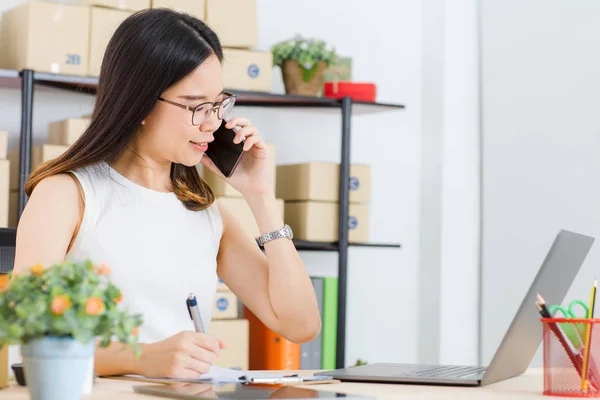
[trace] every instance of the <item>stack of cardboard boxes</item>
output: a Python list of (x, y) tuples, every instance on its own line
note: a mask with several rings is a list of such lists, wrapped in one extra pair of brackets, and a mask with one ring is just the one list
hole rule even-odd
[[(84, 132), (89, 124), (90, 120), (88, 117), (72, 118), (51, 122), (48, 126), (48, 143), (32, 147), (31, 167), (31, 171), (35, 170), (38, 166), (59, 156), (65, 152)], [(17, 226), (19, 183), (19, 148), (10, 152), (9, 157), (11, 165), (10, 182), (10, 192), (8, 226), (14, 228)]]
[(256, 0), (206, 0), (205, 22), (215, 31), (220, 40), (223, 47), (224, 58), (223, 67), (223, 85), (229, 89), (270, 92), (272, 85), (272, 54), (268, 51), (261, 51), (253, 50), (258, 41), (257, 18), (257, 7)]
[(137, 11), (149, 8), (170, 8), (188, 13), (204, 21), (217, 32), (224, 50), (223, 77), (224, 86), (229, 89), (270, 92), (271, 88), (272, 56), (270, 52), (252, 50), (257, 44), (256, 0), (79, 0), (78, 4), (66, 4), (58, 2), (30, 1), (5, 12), (2, 17), (2, 31), (0, 35), (0, 68), (17, 70), (30, 69), (41, 72), (86, 76), (98, 76), (105, 51), (110, 39), (122, 21)]
[(249, 324), (247, 319), (240, 318), (239, 309), (240, 309), (238, 299), (223, 282), (219, 278), (217, 286), (217, 291), (213, 305), (212, 318), (210, 326), (209, 334), (220, 339), (225, 342), (226, 348), (221, 351), (215, 365), (224, 368), (236, 368), (247, 370), (249, 366)]
[[(309, 241), (334, 242), (338, 240), (340, 165), (335, 163), (321, 162), (311, 162), (300, 164), (278, 165), (277, 170), (277, 197), (285, 200), (285, 220), (293, 229), (295, 238)], [(353, 164), (350, 168), (350, 176), (349, 187), (350, 193), (349, 216), (349, 241), (357, 243), (368, 242), (369, 238), (369, 205), (371, 188), (370, 181), (370, 166), (363, 164)]]

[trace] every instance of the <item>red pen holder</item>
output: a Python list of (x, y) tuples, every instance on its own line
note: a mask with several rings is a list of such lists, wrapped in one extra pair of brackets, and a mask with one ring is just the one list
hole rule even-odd
[[(543, 355), (544, 395), (571, 397), (600, 397), (600, 343), (600, 319), (542, 318), (543, 330)], [(587, 388), (583, 387), (583, 379), (587, 380)], [(589, 328), (589, 342), (585, 339)], [(586, 352), (586, 343), (589, 343), (589, 351)]]

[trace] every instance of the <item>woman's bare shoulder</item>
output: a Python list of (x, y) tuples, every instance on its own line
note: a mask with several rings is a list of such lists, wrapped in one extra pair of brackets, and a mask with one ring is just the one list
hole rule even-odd
[(15, 258), (15, 272), (25, 266), (40, 263), (47, 265), (63, 260), (67, 252), (71, 242), (78, 229), (83, 215), (84, 201), (77, 181), (69, 174), (58, 174), (44, 179), (37, 184), (28, 200), (18, 223), (17, 234), (17, 242)]

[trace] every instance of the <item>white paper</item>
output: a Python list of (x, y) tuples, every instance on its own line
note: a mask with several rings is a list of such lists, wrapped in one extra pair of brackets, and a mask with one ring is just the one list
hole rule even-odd
[[(285, 376), (285, 374), (277, 373), (272, 373), (260, 371), (246, 371), (223, 368), (215, 366), (211, 366), (209, 372), (200, 376), (196, 379), (182, 379), (172, 378), (167, 380), (175, 382), (181, 381), (202, 383), (203, 382), (217, 384), (238, 383), (242, 377), (251, 378), (281, 378)], [(304, 380), (320, 380), (331, 379), (330, 377), (306, 376)], [(138, 375), (127, 375), (125, 376), (136, 377), (142, 378)]]
[(211, 366), (209, 372), (205, 374), (201, 375), (200, 379), (205, 380), (209, 380), (216, 383), (237, 383), (241, 377), (246, 375), (248, 372), (218, 367), (216, 366)]
[(243, 371), (224, 368), (218, 367), (212, 365), (208, 373), (202, 375), (199, 379), (205, 380), (209, 380), (215, 383), (237, 383), (241, 377), (282, 377), (283, 375), (279, 373), (268, 373), (257, 371)]

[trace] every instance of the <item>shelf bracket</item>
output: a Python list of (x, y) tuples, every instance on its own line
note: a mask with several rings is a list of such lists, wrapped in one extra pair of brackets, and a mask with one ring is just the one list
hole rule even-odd
[(339, 209), (339, 239), (338, 244), (339, 248), (338, 267), (338, 302), (337, 325), (336, 368), (345, 368), (346, 320), (347, 292), (348, 241), (349, 198), (350, 160), (351, 119), (352, 105), (352, 101), (350, 97), (345, 97), (341, 100), (342, 108), (342, 136), (341, 155), (340, 178)]
[(26, 69), (21, 72), (21, 83), (22, 87), (21, 96), (21, 123), (19, 169), (19, 192), (18, 213), (17, 217), (19, 220), (25, 207), (27, 201), (27, 197), (24, 190), (25, 183), (29, 175), (31, 168), (32, 127), (33, 90), (34, 71)]

